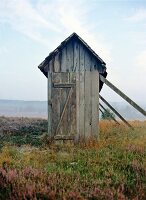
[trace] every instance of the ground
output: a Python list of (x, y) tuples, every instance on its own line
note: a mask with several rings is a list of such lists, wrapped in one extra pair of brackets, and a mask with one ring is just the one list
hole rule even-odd
[(50, 143), (46, 135), (47, 127), (47, 121), (45, 120), (22, 118), (9, 118), (1, 117), (0, 120), (1, 139), (0, 164), (0, 199), (13, 199), (17, 200), (26, 199), (49, 199), (77, 200), (88, 199), (92, 200), (105, 199), (111, 199), (127, 200), (131, 199), (136, 200), (146, 200), (146, 122), (140, 122), (138, 121), (130, 122), (134, 128), (133, 130), (122, 125), (118, 126), (113, 123), (115, 122), (105, 121), (106, 120), (100, 122), (100, 137), (99, 141), (91, 139), (87, 144), (81, 143), (75, 146), (73, 143), (69, 142), (61, 144)]

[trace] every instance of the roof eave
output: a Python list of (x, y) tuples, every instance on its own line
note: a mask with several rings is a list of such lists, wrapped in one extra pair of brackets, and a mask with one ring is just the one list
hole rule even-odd
[(64, 47), (68, 41), (69, 41), (73, 38), (77, 38), (81, 43), (83, 43), (84, 46), (98, 59), (105, 69), (106, 69), (106, 63), (94, 52), (96, 51), (93, 51), (89, 45), (80, 37), (75, 33), (72, 33), (69, 37), (64, 40), (57, 48), (48, 55), (45, 59), (38, 67), (43, 73), (46, 77), (44, 70), (43, 69), (55, 55), (56, 53), (57, 55), (58, 51)]

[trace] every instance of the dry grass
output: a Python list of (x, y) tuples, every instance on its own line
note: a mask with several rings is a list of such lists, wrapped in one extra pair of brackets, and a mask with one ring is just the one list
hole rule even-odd
[(80, 144), (77, 146), (67, 143), (63, 145), (56, 145), (46, 146), (42, 148), (33, 148), (30, 146), (23, 146), (19, 147), (6, 145), (2, 149), (0, 155), (0, 199), (50, 199), (68, 199), (72, 200), (81, 199), (88, 199), (92, 200), (105, 199), (113, 199), (126, 200), (130, 199), (137, 200), (146, 200), (146, 122), (141, 122), (137, 121), (129, 122), (135, 127), (134, 131), (122, 125), (118, 126), (108, 121), (100, 121), (100, 141), (91, 140), (86, 144)]

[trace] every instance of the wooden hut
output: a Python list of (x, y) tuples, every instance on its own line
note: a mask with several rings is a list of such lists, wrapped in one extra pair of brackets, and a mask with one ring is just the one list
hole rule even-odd
[(82, 138), (86, 139), (93, 136), (98, 137), (99, 117), (99, 91), (101, 90), (103, 83), (99, 79), (99, 73), (104, 77), (107, 75), (106, 70), (106, 65), (104, 61), (88, 46), (86, 42), (75, 33), (74, 33), (66, 39), (52, 52), (45, 59), (39, 66), (39, 68), (48, 79), (48, 133), (50, 137), (60, 138), (71, 138), (72, 136), (76, 136), (76, 138)]

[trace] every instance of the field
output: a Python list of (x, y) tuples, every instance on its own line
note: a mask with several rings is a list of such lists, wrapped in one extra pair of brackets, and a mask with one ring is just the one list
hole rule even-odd
[(100, 141), (91, 140), (86, 144), (81, 143), (75, 146), (73, 143), (69, 142), (62, 144), (54, 144), (50, 143), (46, 136), (47, 128), (47, 120), (20, 118), (10, 118), (0, 117), (0, 199), (5, 200), (9, 199), (14, 200), (30, 199), (35, 200), (40, 199), (53, 200), (57, 199), (68, 200), (84, 200), (82, 199), (96, 200), (105, 199), (110, 200), (114, 199), (121, 200), (146, 200), (146, 121), (142, 122), (136, 121), (130, 122), (134, 127), (134, 131), (122, 125), (118, 126), (109, 121), (100, 121)]

